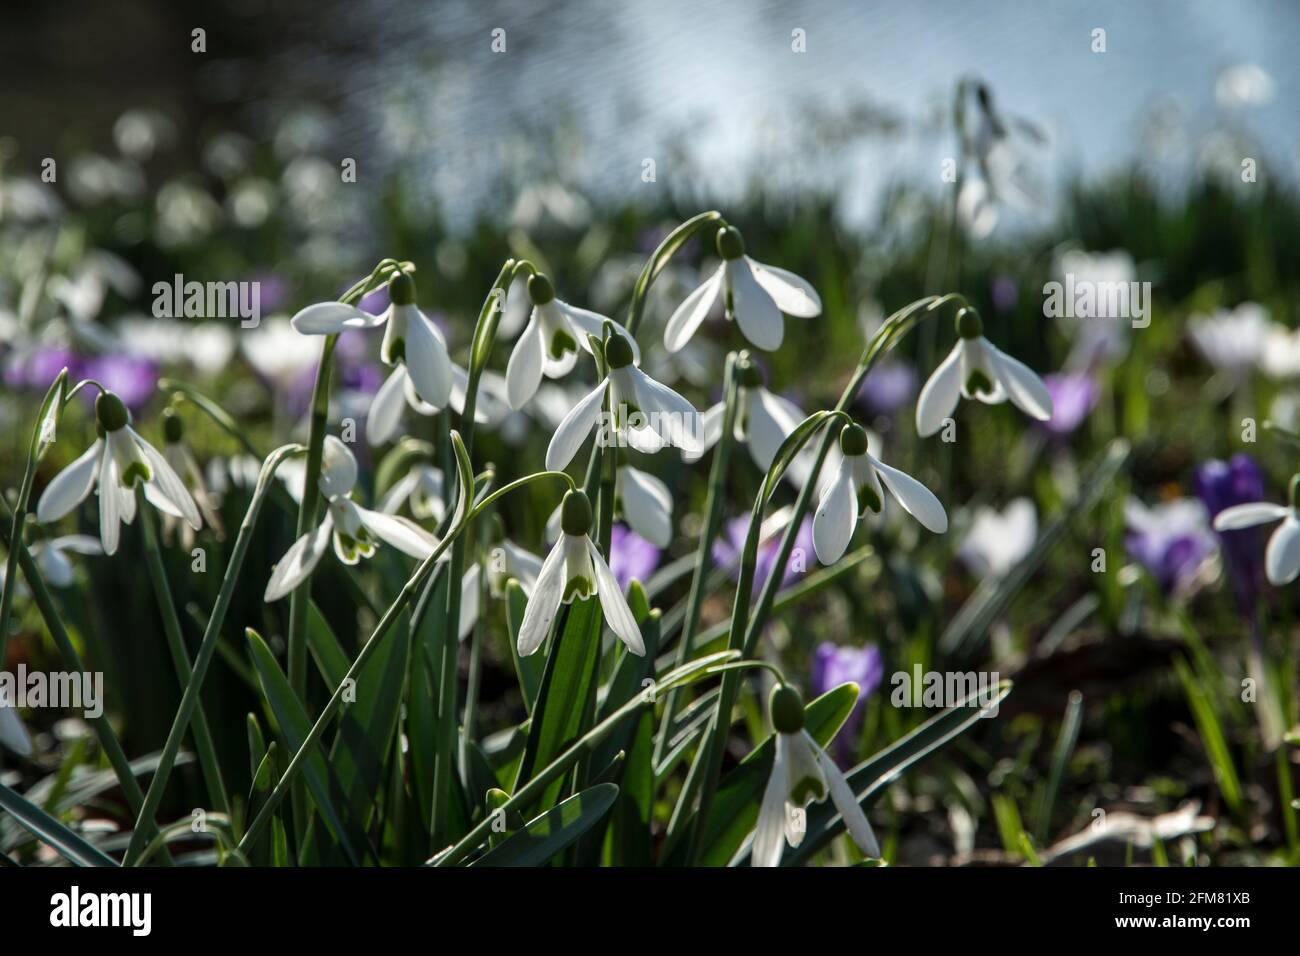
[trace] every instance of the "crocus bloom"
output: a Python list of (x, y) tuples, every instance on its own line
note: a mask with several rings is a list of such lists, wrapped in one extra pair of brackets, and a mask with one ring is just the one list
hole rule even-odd
[[(1220, 514), (1235, 506), (1260, 501), (1264, 495), (1264, 477), (1258, 466), (1248, 455), (1238, 453), (1227, 462), (1211, 459), (1201, 464), (1194, 473), (1193, 484), (1194, 490), (1212, 518), (1217, 519)], [(1260, 570), (1259, 531), (1254, 528), (1219, 531), (1219, 538), (1240, 608), (1249, 616), (1254, 606)]]
[(645, 651), (639, 628), (618, 582), (605, 560), (589, 537), (592, 519), (590, 502), (582, 491), (566, 492), (562, 505), (561, 536), (544, 561), (530, 595), (518, 635), (518, 652), (522, 657), (534, 653), (547, 637), (561, 604), (597, 595), (605, 618), (611, 629), (633, 654), (644, 655)]
[(1249, 528), (1281, 519), (1281, 523), (1270, 537), (1265, 554), (1265, 569), (1268, 580), (1276, 586), (1292, 583), (1300, 574), (1300, 520), (1295, 507), (1296, 490), (1300, 480), (1298, 476), (1292, 478), (1290, 494), (1291, 502), (1288, 506), (1260, 501), (1232, 506), (1220, 513), (1214, 520), (1215, 530), (1226, 532)]
[(1239, 383), (1260, 361), (1271, 326), (1265, 308), (1255, 303), (1246, 302), (1231, 310), (1221, 310), (1210, 316), (1192, 316), (1187, 323), (1188, 335), (1202, 356), (1233, 384)]
[(380, 391), (396, 389), (400, 393), (408, 376), (417, 397), (437, 409), (445, 407), (449, 401), (452, 384), (452, 369), (445, 339), (435, 323), (415, 305), (416, 286), (409, 273), (399, 271), (389, 282), (390, 306), (381, 316), (372, 315), (355, 306), (339, 302), (317, 303), (298, 312), (291, 321), (297, 332), (306, 335), (330, 335), (354, 328), (369, 328), (386, 325), (380, 357), (395, 370)]
[(1031, 551), (1037, 537), (1037, 513), (1032, 501), (1024, 497), (1011, 500), (1002, 512), (989, 507), (979, 507), (958, 553), (961, 558), (973, 572), (981, 577), (1004, 575)]
[[(790, 508), (785, 508), (766, 519), (761, 528), (752, 591), (757, 594), (773, 571), (780, 548), (780, 541), (789, 522)], [(715, 540), (712, 547), (712, 557), (719, 566), (729, 569), (734, 580), (738, 578), (740, 562), (750, 522), (750, 516), (744, 515), (728, 520), (724, 533)], [(814, 550), (812, 520), (805, 516), (798, 529), (786, 567), (782, 569), (780, 587), (787, 587), (806, 572), (806, 556)]]
[(130, 425), (130, 414), (121, 400), (111, 391), (103, 391), (96, 400), (96, 419), (103, 433), (84, 454), (57, 475), (45, 489), (37, 505), (37, 520), (43, 524), (58, 520), (83, 502), (97, 484), (99, 489), (100, 535), (105, 554), (112, 555), (118, 549), (121, 522), (133, 523), (136, 512), (135, 485), (142, 482), (146, 499), (162, 513), (184, 519), (195, 531), (201, 527), (200, 513), (185, 485), (161, 453), (136, 433)]
[(1091, 376), (1083, 373), (1061, 373), (1045, 375), (1044, 381), (1051, 398), (1051, 418), (1041, 425), (1054, 435), (1062, 436), (1070, 434), (1079, 427), (1092, 409), (1099, 396), (1099, 390), (1095, 381)]
[[(575, 307), (557, 299), (551, 281), (544, 275), (537, 273), (528, 278), (527, 291), (534, 306), (527, 324), (517, 340), (507, 365), (506, 390), (510, 407), (519, 409), (534, 396), (544, 376), (554, 379), (568, 374), (576, 364), (578, 346), (591, 351), (589, 336), (601, 339), (607, 318), (596, 313)], [(639, 353), (634, 342), (630, 345), (639, 364)]]
[(757, 347), (771, 351), (780, 347), (784, 333), (783, 313), (797, 317), (810, 318), (821, 314), (822, 306), (819, 296), (807, 281), (788, 271), (757, 262), (746, 255), (743, 239), (735, 227), (720, 228), (716, 237), (717, 251), (724, 261), (715, 272), (686, 298), (669, 319), (664, 332), (664, 345), (671, 353), (680, 350), (692, 337), (719, 297), (723, 297), (727, 317), (736, 322), (747, 340)]
[(912, 366), (901, 361), (891, 360), (878, 364), (864, 381), (860, 397), (861, 404), (872, 415), (892, 415), (916, 395), (918, 384), (918, 377)]
[[(652, 452), (669, 445), (688, 450), (699, 448), (700, 416), (689, 402), (676, 392), (646, 375), (634, 364), (635, 352), (629, 340), (612, 328), (605, 345), (607, 376), (592, 391), (574, 406), (557, 428), (547, 449), (546, 466), (548, 470), (559, 471), (567, 467), (588, 435), (598, 423), (607, 391), (610, 395), (614, 419), (611, 429), (639, 451)], [(606, 427), (602, 427), (597, 441), (611, 442)]]
[(806, 829), (805, 808), (815, 800), (823, 800), (829, 795), (849, 834), (862, 853), (869, 857), (880, 858), (880, 849), (866, 816), (839, 768), (804, 728), (804, 702), (798, 692), (787, 685), (777, 685), (771, 694), (769, 708), (775, 733), (775, 753), (771, 774), (761, 802), (751, 850), (751, 864), (756, 867), (774, 867), (779, 865), (785, 842), (796, 848), (802, 842)]
[(822, 493), (813, 522), (814, 547), (822, 564), (832, 564), (843, 555), (861, 516), (868, 512), (878, 514), (882, 508), (885, 487), (906, 511), (933, 533), (944, 533), (947, 529), (947, 515), (940, 501), (920, 482), (903, 472), (886, 465), (868, 452), (867, 432), (859, 424), (846, 425), (840, 435), (841, 461)]
[(158, 379), (158, 367), (152, 360), (132, 355), (104, 355), (90, 359), (83, 363), (80, 370), (83, 377), (94, 379), (111, 391), (134, 413), (140, 412), (155, 392)]
[(105, 552), (99, 540), (88, 535), (74, 534), (36, 542), (29, 549), (44, 580), (57, 587), (67, 588), (74, 582), (74, 568), (67, 555), (71, 553), (86, 555), (101, 555)]
[(965, 308), (958, 312), (957, 325), (959, 340), (948, 356), (936, 369), (922, 390), (916, 408), (917, 431), (923, 437), (937, 433), (955, 410), (960, 398), (976, 399), (987, 404), (998, 404), (1008, 400), (1033, 418), (1047, 422), (1052, 416), (1052, 398), (1043, 380), (1025, 364), (999, 350), (984, 338), (982, 321), (973, 310)]
[(836, 754), (842, 764), (852, 760), (852, 752), (849, 743), (860, 725), (867, 699), (879, 686), (883, 678), (884, 659), (878, 647), (872, 644), (862, 648), (838, 645), (830, 641), (822, 641), (815, 649), (812, 662), (811, 685), (813, 693), (821, 695), (845, 683), (855, 683), (859, 688), (858, 698), (837, 739)]
[(660, 560), (661, 550), (636, 532), (620, 524), (614, 524), (611, 529), (610, 567), (621, 588), (626, 591), (633, 579), (645, 582), (656, 569)]
[(327, 500), (326, 512), (319, 525), (299, 538), (276, 565), (267, 586), (264, 599), (267, 603), (278, 600), (288, 594), (309, 577), (332, 538), (335, 555), (345, 564), (357, 564), (361, 558), (372, 556), (380, 540), (405, 554), (420, 559), (427, 558), (437, 546), (436, 538), (409, 519), (366, 509), (354, 503), (350, 498), (358, 477), (357, 461), (345, 444), (334, 435), (325, 438), (318, 489)]
[[(762, 371), (751, 362), (740, 366), (738, 370), (738, 405), (733, 434), (735, 441), (747, 447), (754, 462), (763, 473), (769, 470), (782, 443), (806, 417), (794, 403), (770, 391), (765, 387)], [(719, 402), (701, 415), (702, 442), (699, 448), (685, 451), (682, 458), (688, 462), (696, 461), (721, 438), (726, 405)], [(786, 471), (786, 478), (796, 485), (802, 485), (812, 468), (806, 458), (797, 457)]]
[(615, 483), (615, 498), (624, 519), (638, 535), (660, 549), (668, 547), (672, 537), (672, 518), (673, 500), (667, 485), (657, 477), (628, 465), (619, 466)]
[(1130, 531), (1125, 541), (1128, 550), (1152, 575), (1163, 591), (1176, 592), (1190, 584), (1204, 561), (1217, 551), (1217, 541), (1210, 529), (1207, 512), (1201, 502), (1191, 498), (1182, 498), (1160, 503), (1150, 509), (1134, 498), (1125, 503), (1125, 519)]

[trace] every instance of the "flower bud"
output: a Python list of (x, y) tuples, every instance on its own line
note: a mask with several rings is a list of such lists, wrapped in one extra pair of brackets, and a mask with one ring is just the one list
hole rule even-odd
[(634, 357), (632, 349), (626, 337), (620, 332), (611, 330), (605, 345), (605, 357), (610, 370), (623, 368), (633, 364)]
[(726, 260), (733, 260), (742, 257), (745, 253), (745, 244), (739, 231), (731, 226), (720, 228), (716, 236), (716, 245), (719, 255)]
[(97, 422), (102, 425), (106, 432), (115, 432), (128, 425), (130, 421), (130, 415), (120, 398), (114, 393), (110, 391), (102, 391), (98, 397), (95, 406)]
[(580, 490), (567, 491), (562, 501), (561, 510), (561, 527), (565, 535), (579, 536), (588, 534), (592, 527), (593, 515), (590, 502), (586, 494)]
[(868, 436), (866, 430), (855, 422), (844, 427), (839, 438), (841, 450), (845, 456), (858, 457), (867, 453), (868, 445)]
[(774, 728), (781, 734), (796, 734), (803, 730), (805, 722), (804, 702), (802, 696), (793, 686), (778, 683), (772, 690), (769, 701), (769, 710)]
[(395, 305), (410, 305), (415, 302), (416, 290), (414, 281), (410, 274), (404, 271), (396, 273), (390, 281), (388, 290), (391, 303)]
[(967, 339), (977, 338), (983, 336), (983, 327), (981, 318), (976, 311), (970, 308), (963, 308), (956, 314), (956, 328), (960, 337)]
[(163, 413), (164, 439), (169, 444), (176, 444), (183, 440), (184, 427), (181, 419), (172, 408), (166, 408)]
[(554, 287), (548, 277), (541, 273), (535, 273), (527, 280), (527, 289), (530, 299), (534, 305), (543, 305), (555, 299)]
[(765, 383), (763, 372), (755, 363), (747, 359), (742, 359), (737, 366), (737, 381), (740, 386), (746, 388), (761, 388)]

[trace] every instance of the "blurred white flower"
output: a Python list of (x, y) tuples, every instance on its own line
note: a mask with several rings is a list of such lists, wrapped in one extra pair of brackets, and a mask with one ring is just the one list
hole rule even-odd
[(1036, 508), (1030, 499), (1022, 497), (1014, 499), (1000, 512), (991, 507), (983, 506), (977, 509), (966, 536), (957, 554), (972, 572), (981, 577), (1002, 577), (1032, 550), (1037, 538), (1038, 529)]
[(658, 548), (666, 548), (671, 541), (673, 526), (672, 522), (673, 500), (667, 485), (657, 477), (628, 465), (621, 465), (617, 472), (615, 484), (615, 499), (623, 517), (632, 530)]
[(67, 554), (72, 553), (86, 555), (102, 555), (104, 551), (100, 541), (88, 535), (75, 534), (35, 542), (29, 550), (39, 569), (44, 580), (57, 587), (64, 588), (68, 587), (74, 582), (74, 568)]
[(259, 374), (279, 388), (287, 387), (307, 369), (315, 367), (321, 356), (321, 347), (319, 343), (296, 332), (288, 318), (281, 316), (263, 320), (256, 328), (242, 331), (238, 341), (245, 357)]
[[(1064, 369), (1072, 371), (1086, 370), (1097, 362), (1112, 363), (1124, 358), (1129, 348), (1129, 315), (1107, 315), (1112, 300), (1107, 296), (1097, 296), (1095, 300), (1095, 315), (1084, 318), (1060, 318), (1057, 325), (1074, 341), (1070, 353), (1063, 365)], [(1076, 288), (1085, 283), (1096, 289), (1126, 287), (1137, 279), (1137, 269), (1131, 254), (1121, 249), (1104, 252), (1089, 252), (1078, 249), (1063, 249), (1056, 255), (1055, 272), (1063, 283), (1067, 276), (1072, 276)]]
[(1036, 154), (1048, 145), (1046, 133), (1036, 124), (1018, 117), (1005, 117), (994, 106), (991, 93), (986, 85), (977, 82), (975, 89), (978, 111), (974, 131), (964, 146), (975, 162), (974, 174), (965, 175), (958, 195), (957, 216), (973, 239), (980, 239), (990, 234), (998, 222), (1000, 207), (1004, 205), (1023, 211), (1039, 209), (1045, 205), (1043, 187), (1036, 174), (1035, 165), (1039, 158)]
[(1215, 97), (1220, 106), (1231, 109), (1247, 106), (1263, 105), (1273, 98), (1275, 90), (1275, 84), (1271, 76), (1263, 69), (1256, 64), (1244, 63), (1227, 67), (1220, 72), (1215, 83)]
[(235, 336), (228, 326), (218, 322), (183, 322), (173, 319), (140, 317), (125, 318), (117, 323), (116, 332), (126, 350), (132, 354), (151, 359), (162, 365), (185, 363), (204, 375), (211, 375), (225, 369), (235, 352)]
[(1194, 315), (1187, 322), (1188, 334), (1198, 351), (1218, 371), (1224, 374), (1231, 384), (1238, 384), (1259, 364), (1270, 327), (1267, 310), (1255, 303), (1246, 302), (1231, 310), (1220, 310), (1210, 316)]

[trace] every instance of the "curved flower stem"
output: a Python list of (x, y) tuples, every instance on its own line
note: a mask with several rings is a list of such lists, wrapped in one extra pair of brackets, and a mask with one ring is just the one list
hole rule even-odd
[[(446, 613), (440, 635), (435, 746), (433, 799), (430, 811), (430, 832), (434, 847), (445, 845), (454, 837), (448, 829), (451, 821), (449, 810), (454, 788), (460, 787), (457, 695), (458, 685), (459, 625), (462, 579), (467, 542), (463, 536), (457, 538), (452, 546), (446, 577)], [(506, 260), (482, 305), (474, 330), (461, 423), (465, 456), (472, 454), (478, 389), (482, 372), (490, 356), (509, 283), (514, 275), (515, 260)], [(473, 480), (459, 489), (459, 494), (473, 499)], [(449, 500), (449, 513), (456, 506)]]
[[(38, 413), (37, 422), (31, 438), (23, 476), (13, 514), (9, 538), (10, 542), (22, 542), (28, 507), (37, 465), (45, 450), (54, 439), (54, 432), (63, 407), (68, 371), (65, 366), (48, 389)], [(18, 548), (11, 547), (7, 556), (3, 590), (0, 594), (0, 669), (5, 665), (7, 647), (9, 617), (17, 585)]]
[[(28, 584), (34, 601), (66, 666), (73, 672), (86, 673), (87, 669), (63, 622), (38, 566), (23, 543), (7, 537), (7, 533), (0, 523), (0, 535), (7, 547), (18, 554), (19, 565)], [(101, 713), (97, 718), (89, 718), (111, 767), (121, 787), (129, 810), (137, 816), (146, 798), (107, 713)], [(0, 522), (12, 520), (13, 515), (4, 498), (0, 495)], [(147, 837), (158, 832), (156, 827), (150, 823)], [(164, 847), (164, 857), (169, 864), (171, 857)]]
[[(736, 372), (738, 353), (730, 353), (726, 360), (724, 376), (724, 414), (721, 435), (715, 449), (709, 479), (703, 526), (698, 544), (685, 615), (675, 661), (678, 667), (684, 664), (693, 652), (699, 624), (699, 614), (705, 594), (706, 577), (711, 566), (712, 547), (720, 524), (725, 496), (725, 484), (738, 410), (739, 391)], [(657, 766), (662, 762), (676, 714), (679, 695), (671, 691), (665, 700), (660, 733), (656, 739), (654, 761)]]
[[(183, 695), (192, 678), (191, 666), (161, 556), (155, 517), (145, 497), (142, 483), (135, 487), (136, 506), (143, 528), (146, 562), (158, 603), (168, 647)], [(196, 707), (194, 718), (193, 736), (197, 753), (207, 787), (211, 808), (229, 815), (230, 809), (222, 775), (205, 716), (200, 705)]]
[(645, 303), (650, 287), (677, 251), (697, 232), (710, 225), (725, 226), (725, 221), (720, 213), (714, 209), (688, 219), (676, 228), (663, 240), (650, 257), (638, 278), (635, 286), (626, 324), (629, 334), (635, 337), (644, 313)]
[[(447, 534), (428, 557), (422, 561), (397, 597), (384, 613), (354, 661), (246, 831), (237, 848), (238, 852), (246, 856), (268, 826), (272, 816), (290, 787), (295, 783), (314, 747), (319, 743), (326, 727), (341, 707), (343, 696), (353, 684), (397, 618), (411, 604), (425, 579), (435, 567), (442, 556), (459, 537), (463, 530), (493, 502), (506, 493), (541, 479), (561, 478), (572, 488), (573, 482), (566, 473), (540, 472), (514, 481), (480, 500), (464, 515), (454, 520)], [(467, 456), (458, 435), (453, 434), (453, 444), (457, 446), (458, 469), (462, 485), (461, 495), (465, 495), (473, 480)]]
[(199, 706), (201, 689), (209, 666), (219, 643), (221, 631), (260, 512), (277, 468), (286, 458), (304, 452), (302, 445), (287, 445), (276, 450), (267, 458), (235, 541), (216, 601), (207, 622), (203, 638), (195, 658), (192, 672), (184, 686), (181, 700), (142, 806), (133, 808), (137, 816), (135, 828), (124, 858), (125, 866), (143, 861), (144, 838), (157, 829), (155, 816), (186, 731)]

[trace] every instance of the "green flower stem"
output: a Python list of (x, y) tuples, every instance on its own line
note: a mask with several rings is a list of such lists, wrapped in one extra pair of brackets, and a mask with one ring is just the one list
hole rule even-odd
[[(167, 579), (159, 544), (155, 516), (145, 497), (142, 484), (137, 484), (135, 490), (137, 511), (141, 519), (144, 538), (146, 562), (158, 603), (168, 647), (183, 695), (192, 678), (191, 666)], [(229, 815), (230, 809), (220, 766), (201, 705), (196, 705), (193, 734), (196, 750), (207, 787), (211, 808)]]
[[(0, 535), (11, 552), (18, 554), (19, 565), (28, 584), (34, 601), (56, 646), (69, 670), (78, 673), (86, 673), (87, 669), (65, 626), (37, 565), (24, 543), (10, 538), (0, 523)], [(89, 718), (111, 767), (116, 775), (130, 812), (137, 816), (146, 799), (107, 713), (102, 713), (97, 718)], [(0, 522), (12, 520), (13, 513), (0, 495)], [(156, 826), (151, 826), (147, 836), (157, 832)], [(167, 861), (171, 861), (164, 848)]]
[[(434, 846), (444, 846), (456, 836), (449, 832), (451, 799), (455, 788), (462, 786), (459, 769), (459, 727), (457, 709), (460, 603), (467, 542), (463, 536), (457, 538), (452, 547), (447, 571), (446, 610), (439, 647), (437, 710), (435, 717), (436, 737), (433, 796), (429, 831)], [(507, 260), (503, 265), (482, 306), (474, 327), (463, 412), (460, 423), (465, 456), (472, 455), (478, 389), (482, 372), (491, 354), (507, 290), (515, 271), (515, 260)], [(473, 499), (474, 487), (472, 479), (460, 487), (459, 495)]]
[(645, 303), (651, 285), (669, 262), (674, 254), (696, 233), (709, 226), (726, 226), (725, 221), (719, 212), (711, 210), (688, 219), (671, 232), (660, 244), (645, 265), (635, 285), (626, 325), (629, 334), (635, 337), (644, 313)]
[[(319, 742), (326, 727), (340, 709), (343, 697), (351, 682), (355, 681), (395, 621), (414, 599), (422, 584), (439, 560), (468, 524), (500, 497), (537, 480), (559, 478), (571, 489), (574, 484), (566, 473), (543, 471), (517, 480), (482, 498), (464, 515), (458, 515), (450, 527), (447, 535), (418, 567), (394, 601), (384, 613), (341, 682), (249, 826), (236, 850), (246, 856), (268, 826), (275, 811), (300, 774), (312, 750)], [(473, 480), (467, 456), (458, 435), (453, 434), (453, 443), (458, 448), (458, 470), (463, 489), (469, 487)]]
[[(699, 614), (706, 592), (706, 577), (712, 565), (712, 546), (720, 524), (725, 496), (725, 485), (731, 450), (734, 443), (734, 426), (738, 411), (739, 390), (736, 375), (737, 353), (730, 353), (726, 360), (724, 376), (724, 415), (721, 435), (715, 449), (709, 479), (703, 528), (699, 539), (681, 636), (676, 653), (676, 666), (684, 664), (694, 651), (699, 622)], [(665, 700), (660, 732), (655, 743), (654, 764), (662, 763), (678, 708), (679, 694), (671, 691)]]
[[(637, 694), (620, 708), (586, 733), (506, 801), (495, 808), (509, 816), (511, 812), (525, 810), (556, 780), (596, 747), (618, 723), (651, 702), (647, 695)], [(707, 676), (712, 667), (735, 658), (735, 651), (724, 651), (692, 662), (665, 675), (658, 684), (663, 690), (673, 689)], [(454, 866), (464, 860), (474, 848), (486, 841), (490, 834), (496, 813), (487, 816), (457, 843), (431, 861), (431, 865), (438, 867)]]
[(274, 451), (266, 460), (233, 547), (230, 559), (213, 610), (209, 616), (189, 680), (184, 687), (180, 704), (162, 751), (147, 794), (141, 806), (133, 808), (137, 818), (135, 828), (124, 859), (126, 866), (143, 861), (144, 841), (151, 831), (157, 832), (156, 814), (186, 731), (199, 706), (201, 689), (209, 666), (220, 642), (221, 631), (261, 509), (277, 468), (286, 458), (304, 451), (301, 445), (288, 445)]
[[(66, 366), (60, 372), (48, 390), (40, 408), (30, 442), (23, 476), (13, 513), (9, 538), (10, 542), (22, 542), (28, 507), (37, 465), (45, 450), (52, 441), (63, 404), (68, 372)], [(7, 556), (3, 590), (0, 594), (0, 669), (4, 666), (6, 658), (10, 614), (17, 586), (18, 548), (11, 547)]]

